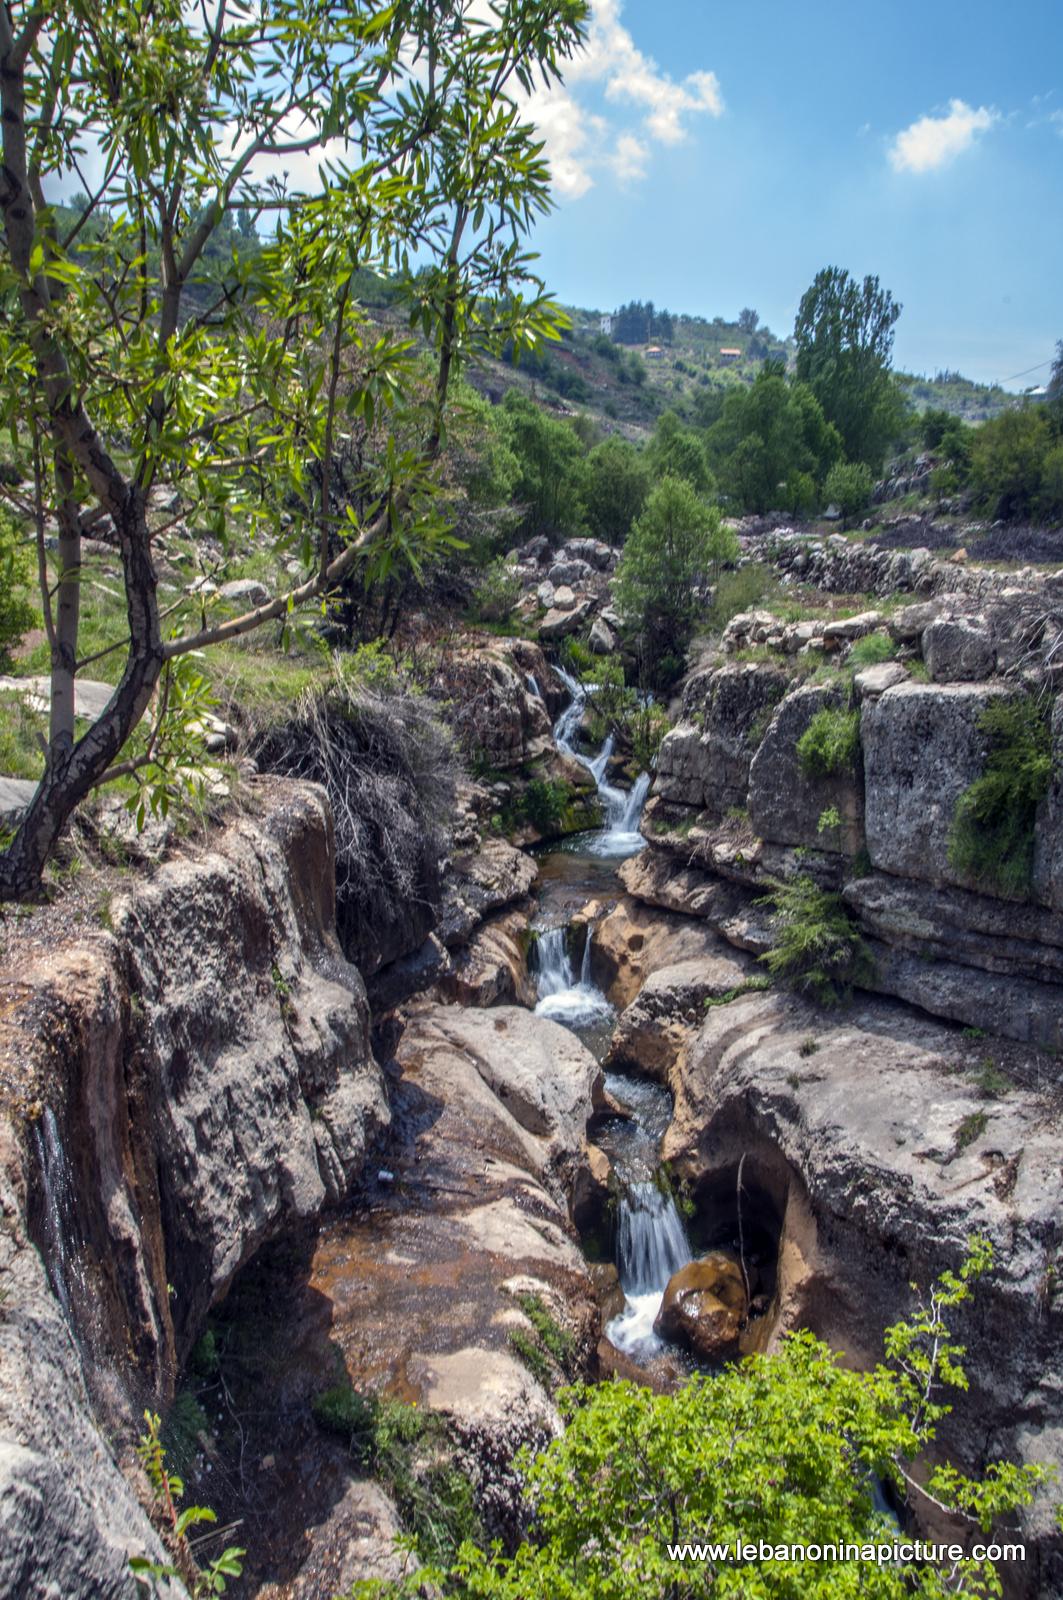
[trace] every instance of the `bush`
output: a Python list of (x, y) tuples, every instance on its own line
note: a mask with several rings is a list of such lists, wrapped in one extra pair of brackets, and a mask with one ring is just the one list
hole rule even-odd
[(510, 617), (521, 595), (521, 584), (519, 576), (513, 567), (500, 557), (487, 564), (474, 589), (470, 611), (472, 618), (484, 622), (504, 622)]
[(992, 891), (1009, 896), (1024, 896), (1029, 890), (1033, 861), (1036, 811), (1049, 786), (1053, 768), (1050, 731), (1045, 710), (1029, 695), (995, 699), (980, 716), (979, 727), (990, 741), (984, 772), (964, 793), (957, 803), (950, 836), (948, 856), (950, 864)]
[[(626, 1380), (562, 1392), (566, 1429), (537, 1454), (526, 1451), (519, 1463), (533, 1517), (517, 1550), (465, 1547), (452, 1573), (418, 1571), (399, 1584), (359, 1582), (350, 1596), (373, 1597), (443, 1593), (484, 1600), (550, 1600), (583, 1596), (604, 1600), (757, 1596), (759, 1600), (793, 1600), (796, 1596), (875, 1596), (877, 1600), (1000, 1595), (1000, 1579), (992, 1561), (965, 1559), (954, 1570), (941, 1545), (941, 1566), (927, 1556), (878, 1565), (861, 1559), (861, 1547), (895, 1543), (898, 1525), (875, 1506), (874, 1479), (879, 1477), (903, 1497), (922, 1493), (988, 1534), (998, 1518), (1009, 1520), (1052, 1475), (1050, 1467), (993, 1460), (973, 1479), (942, 1458), (934, 1433), (949, 1410), (942, 1388), (967, 1389), (962, 1346), (950, 1331), (951, 1311), (969, 1300), (972, 1282), (993, 1263), (989, 1244), (973, 1236), (959, 1271), (947, 1271), (884, 1336), (884, 1358), (869, 1370), (855, 1370), (806, 1329), (789, 1335), (775, 1352), (753, 1356), (713, 1374), (699, 1373), (664, 1394)], [(812, 1547), (784, 1559), (737, 1558), (738, 1542)], [(676, 1548), (710, 1539), (728, 1554), (683, 1563)], [(815, 1559), (824, 1544), (836, 1545), (839, 1558), (828, 1567)]]
[(772, 594), (776, 586), (776, 580), (771, 568), (764, 564), (754, 563), (720, 574), (708, 613), (709, 626), (712, 633), (721, 634), (734, 616), (753, 609)]
[(0, 508), (0, 665), (8, 664), (10, 647), (18, 644), (26, 633), (38, 623), (39, 615), (30, 602), (29, 595), (34, 579), (34, 565), (31, 551), (8, 516)]
[(562, 823), (569, 800), (569, 789), (563, 781), (536, 778), (528, 784), (521, 798), (520, 807), (521, 815), (541, 833), (548, 834), (555, 832)]
[(837, 506), (846, 521), (859, 515), (868, 505), (873, 485), (871, 469), (861, 462), (848, 462), (840, 461), (833, 466), (827, 476), (824, 491), (827, 502)]
[(264, 728), (252, 741), (251, 749), (262, 770), (318, 783), (326, 789), (334, 821), (338, 926), (345, 953), (368, 974), (407, 948), (411, 919), (440, 901), (440, 864), (446, 853), (459, 769), (453, 739), (437, 718), (430, 701), (406, 688), (393, 673), (390, 682), (377, 652), (368, 683), (351, 665), (340, 661), (329, 684), (305, 692), (282, 720)]
[(392, 1397), (361, 1393), (345, 1380), (315, 1396), (310, 1405), (318, 1424), (345, 1439), (359, 1468), (373, 1474), (392, 1495), (405, 1528), (411, 1533), (419, 1558), (431, 1562), (450, 1562), (464, 1540), (482, 1536), (471, 1481), (445, 1454), (450, 1439), (444, 1420), (437, 1414), (423, 1412)]
[(846, 664), (857, 668), (880, 664), (893, 659), (897, 652), (897, 646), (888, 635), (881, 633), (871, 633), (854, 642), (850, 649)]
[(772, 893), (757, 903), (771, 905), (774, 911), (775, 945), (763, 958), (773, 977), (824, 1005), (836, 1005), (849, 996), (854, 985), (869, 979), (874, 971), (869, 952), (840, 895), (820, 889), (810, 877), (802, 875), (786, 883), (774, 882)]
[(796, 748), (801, 767), (808, 776), (820, 778), (855, 770), (860, 748), (860, 715), (858, 710), (845, 710), (834, 707), (825, 707), (814, 715), (805, 731), (798, 740)]

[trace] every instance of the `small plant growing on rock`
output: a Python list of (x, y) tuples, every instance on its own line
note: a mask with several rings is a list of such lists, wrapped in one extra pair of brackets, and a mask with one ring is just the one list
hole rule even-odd
[(983, 1096), (988, 1099), (998, 1099), (1013, 1086), (1009, 1077), (999, 1069), (991, 1057), (986, 1057), (980, 1064), (974, 1076), (976, 1085)]
[(897, 653), (897, 646), (886, 633), (871, 633), (853, 643), (848, 654), (847, 665), (858, 668), (881, 664), (893, 659)]
[(809, 876), (801, 875), (788, 882), (774, 882), (771, 894), (757, 903), (771, 905), (774, 911), (775, 945), (763, 958), (773, 977), (824, 1005), (836, 1005), (849, 996), (853, 986), (870, 980), (874, 968), (867, 948), (840, 895), (821, 889)]
[(176, 1578), (185, 1581), (194, 1600), (205, 1600), (225, 1593), (228, 1579), (240, 1577), (245, 1550), (230, 1546), (205, 1567), (199, 1568), (189, 1544), (187, 1531), (196, 1525), (216, 1522), (216, 1514), (209, 1508), (194, 1505), (178, 1511), (178, 1504), (184, 1493), (183, 1480), (167, 1468), (165, 1450), (160, 1437), (161, 1418), (147, 1410), (144, 1414), (146, 1429), (137, 1446), (137, 1454), (149, 1480), (157, 1510), (164, 1524), (165, 1537), (175, 1556), (175, 1564), (157, 1563), (142, 1557), (131, 1557), (128, 1565), (138, 1580), (149, 1584), (157, 1592), (157, 1579)]
[(799, 1056), (804, 1059), (809, 1058), (819, 1051), (820, 1046), (817, 1040), (809, 1036), (802, 1041), (798, 1051)]
[(1035, 815), (1051, 781), (1053, 767), (1050, 731), (1044, 708), (1030, 695), (994, 699), (979, 718), (979, 729), (987, 736), (989, 747), (983, 774), (960, 796), (954, 816), (948, 849), (949, 863), (992, 892), (1020, 898), (1029, 892), (1033, 864)]
[(960, 1153), (979, 1139), (985, 1131), (988, 1124), (988, 1117), (986, 1111), (978, 1111), (967, 1116), (960, 1124), (956, 1137), (956, 1152)]
[(830, 806), (820, 814), (817, 824), (817, 832), (822, 834), (840, 827), (842, 822), (841, 814), (836, 806)]
[(847, 710), (837, 707), (824, 707), (814, 715), (805, 731), (797, 741), (797, 752), (801, 768), (809, 776), (817, 779), (855, 770), (859, 754), (860, 715), (858, 710)]

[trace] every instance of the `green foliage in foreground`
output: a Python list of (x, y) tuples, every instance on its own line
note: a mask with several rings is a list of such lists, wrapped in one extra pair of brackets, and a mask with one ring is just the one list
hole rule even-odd
[(1031, 696), (995, 699), (980, 716), (979, 726), (990, 742), (984, 772), (963, 794), (957, 803), (949, 843), (949, 863), (990, 889), (1005, 895), (1024, 895), (1029, 889), (1033, 862), (1036, 810), (1047, 790), (1052, 774), (1051, 734), (1044, 710)]
[[(426, 1581), (467, 1600), (689, 1600), (704, 1596), (762, 1600), (998, 1596), (1001, 1584), (990, 1561), (907, 1561), (892, 1567), (854, 1559), (830, 1561), (672, 1560), (668, 1546), (694, 1541), (788, 1544), (892, 1544), (898, 1530), (872, 1503), (874, 1476), (918, 1497), (909, 1468), (931, 1440), (946, 1407), (939, 1398), (942, 1384), (964, 1389), (963, 1348), (951, 1337), (945, 1315), (969, 1297), (971, 1280), (991, 1264), (989, 1244), (972, 1239), (970, 1256), (959, 1273), (946, 1272), (910, 1318), (885, 1333), (886, 1362), (867, 1372), (845, 1370), (831, 1351), (806, 1330), (790, 1336), (774, 1356), (757, 1355), (715, 1376), (698, 1375), (673, 1394), (658, 1394), (625, 1381), (564, 1392), (567, 1431), (540, 1456), (523, 1464), (534, 1518), (529, 1536), (512, 1557), (466, 1543), (451, 1571), (421, 1572), (404, 1585), (361, 1583), (350, 1594), (362, 1600), (419, 1593)], [(945, 1464), (929, 1469), (925, 1490), (969, 1521), (971, 1542), (1030, 1499), (1049, 1474), (1045, 1468), (995, 1462), (976, 1480)]]
[(840, 895), (820, 888), (810, 877), (802, 875), (788, 882), (776, 882), (770, 895), (758, 903), (769, 903), (774, 909), (775, 945), (763, 958), (773, 977), (824, 1005), (836, 1005), (848, 996), (853, 986), (870, 978), (873, 969), (870, 954)]
[(854, 642), (850, 649), (846, 662), (847, 667), (859, 668), (881, 664), (895, 658), (897, 653), (897, 644), (885, 633), (871, 633)]
[(825, 707), (816, 713), (797, 742), (797, 754), (803, 770), (811, 777), (823, 777), (852, 772), (855, 768), (859, 753), (860, 714), (858, 710), (846, 710), (836, 707)]

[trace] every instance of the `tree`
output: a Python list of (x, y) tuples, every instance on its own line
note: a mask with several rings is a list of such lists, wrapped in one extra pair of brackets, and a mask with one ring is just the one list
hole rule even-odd
[[(994, 1461), (975, 1479), (942, 1460), (923, 1458), (948, 1407), (942, 1387), (967, 1388), (960, 1345), (950, 1331), (951, 1312), (969, 1298), (971, 1283), (993, 1260), (989, 1244), (973, 1237), (962, 1268), (944, 1272), (910, 1318), (886, 1330), (885, 1360), (869, 1371), (852, 1371), (806, 1329), (790, 1335), (775, 1354), (753, 1356), (716, 1374), (698, 1374), (669, 1394), (620, 1380), (562, 1393), (566, 1431), (522, 1469), (534, 1515), (528, 1534), (513, 1555), (463, 1545), (451, 1576), (464, 1600), (645, 1600), (840, 1600), (845, 1597), (897, 1600), (998, 1596), (1003, 1592), (994, 1558), (974, 1553), (997, 1523), (1028, 1504), (1053, 1471), (1043, 1466)], [(902, 1528), (876, 1506), (876, 1478), (925, 1513), (939, 1530), (941, 1510), (967, 1525), (967, 1536)], [(405, 1583), (358, 1583), (349, 1600), (418, 1595), (429, 1582), (444, 1588), (444, 1574), (421, 1568)], [(952, 1544), (971, 1551), (955, 1559)]]
[(684, 655), (705, 600), (706, 587), (722, 563), (737, 559), (738, 545), (735, 535), (722, 527), (718, 510), (700, 497), (688, 480), (666, 475), (653, 489), (642, 513), (631, 529), (617, 568), (614, 593), (619, 610), (636, 637), (646, 674), (652, 686), (666, 686), (682, 672)]
[(1063, 402), (1063, 340), (1057, 341), (1056, 354), (1052, 364), (1047, 389), (1047, 395), (1050, 402), (1056, 404)]
[(1028, 517), (1034, 509), (1040, 492), (1044, 462), (1053, 440), (1045, 408), (1024, 405), (1021, 409), (1009, 410), (983, 424), (976, 432), (971, 451), (971, 484), (982, 503), (995, 517), (1009, 519)]
[(725, 398), (721, 417), (708, 434), (709, 454), (727, 493), (744, 510), (761, 513), (773, 508), (791, 505), (794, 477), (802, 473), (818, 486), (842, 450), (837, 430), (826, 421), (819, 403), (806, 384), (788, 382), (777, 363), (770, 361), (764, 364), (752, 386), (731, 389)]
[(714, 492), (715, 484), (704, 441), (695, 430), (686, 426), (674, 411), (666, 411), (661, 416), (646, 450), (646, 458), (651, 474), (658, 478), (669, 476), (685, 480), (700, 496)]
[(755, 309), (746, 307), (740, 311), (737, 321), (738, 328), (743, 333), (750, 336), (756, 334), (759, 324), (759, 314)]
[(508, 444), (519, 466), (514, 492), (523, 510), (521, 533), (524, 538), (545, 534), (555, 538), (579, 533), (583, 524), (584, 448), (572, 427), (547, 415), (535, 402), (515, 389), (508, 392), (501, 410)]
[[(0, 858), (0, 900), (34, 894), (63, 825), (92, 788), (121, 773), (146, 786), (152, 804), (167, 805), (172, 782), (160, 757), (196, 674), (183, 665), (188, 655), (314, 605), (357, 567), (372, 577), (441, 547), (447, 534), (434, 504), (450, 383), (474, 350), (552, 337), (559, 323), (522, 243), (529, 225), (548, 205), (548, 167), (516, 101), (537, 82), (553, 79), (582, 36), (582, 0), (499, 1), (485, 17), (473, 1), (321, 4), (316, 0), (238, 0), (213, 8), (63, 0), (51, 7), (18, 0), (0, 7), (2, 174), (0, 181), (0, 420), (35, 473), (31, 496), (5, 490), (20, 515), (32, 517), (45, 573), (44, 525), (51, 514), (60, 528), (54, 577), (45, 576), (43, 618), (52, 654), (51, 726), (44, 775), (12, 844)], [(239, 529), (302, 563), (300, 578), (241, 616), (205, 615), (191, 596), (160, 615), (151, 490), (167, 480), (177, 488), (177, 518), (230, 546)], [(121, 554), (128, 625), (118, 685), (102, 716), (78, 738), (73, 717), (76, 675), (90, 663), (79, 653), (78, 599), (82, 536), (104, 531)], [(356, 298), (366, 268), (395, 276), (413, 324), (434, 356), (429, 385), (411, 339), (373, 325)], [(338, 494), (333, 462), (340, 442), (372, 440), (357, 506)], [(273, 232), (260, 251), (217, 253), (242, 211)], [(92, 199), (73, 226), (60, 226), (52, 201), (78, 178)], [(93, 186), (79, 176), (85, 148), (99, 151), (103, 174)], [(309, 155), (313, 178), (301, 185), (282, 169)], [(150, 706), (150, 729), (129, 744)], [(376, 428), (390, 414), (402, 428)]]
[(629, 441), (612, 435), (594, 447), (588, 456), (584, 495), (587, 523), (594, 536), (613, 544), (623, 544), (634, 521), (641, 512), (650, 489), (651, 473), (644, 455)]
[(802, 299), (795, 323), (796, 377), (810, 386), (827, 419), (838, 428), (848, 459), (865, 463), (873, 472), (880, 471), (887, 446), (896, 434), (903, 418), (903, 402), (890, 370), (895, 325), (902, 309), (874, 276), (866, 276), (861, 285), (846, 271), (832, 266), (820, 272)]

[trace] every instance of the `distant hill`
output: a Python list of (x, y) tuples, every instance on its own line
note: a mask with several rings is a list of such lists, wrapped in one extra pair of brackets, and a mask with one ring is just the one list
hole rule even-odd
[(940, 372), (933, 378), (897, 373), (898, 379), (906, 390), (913, 408), (921, 412), (931, 408), (943, 409), (972, 423), (988, 420), (1017, 403), (1020, 398), (997, 385), (981, 385), (955, 372)]

